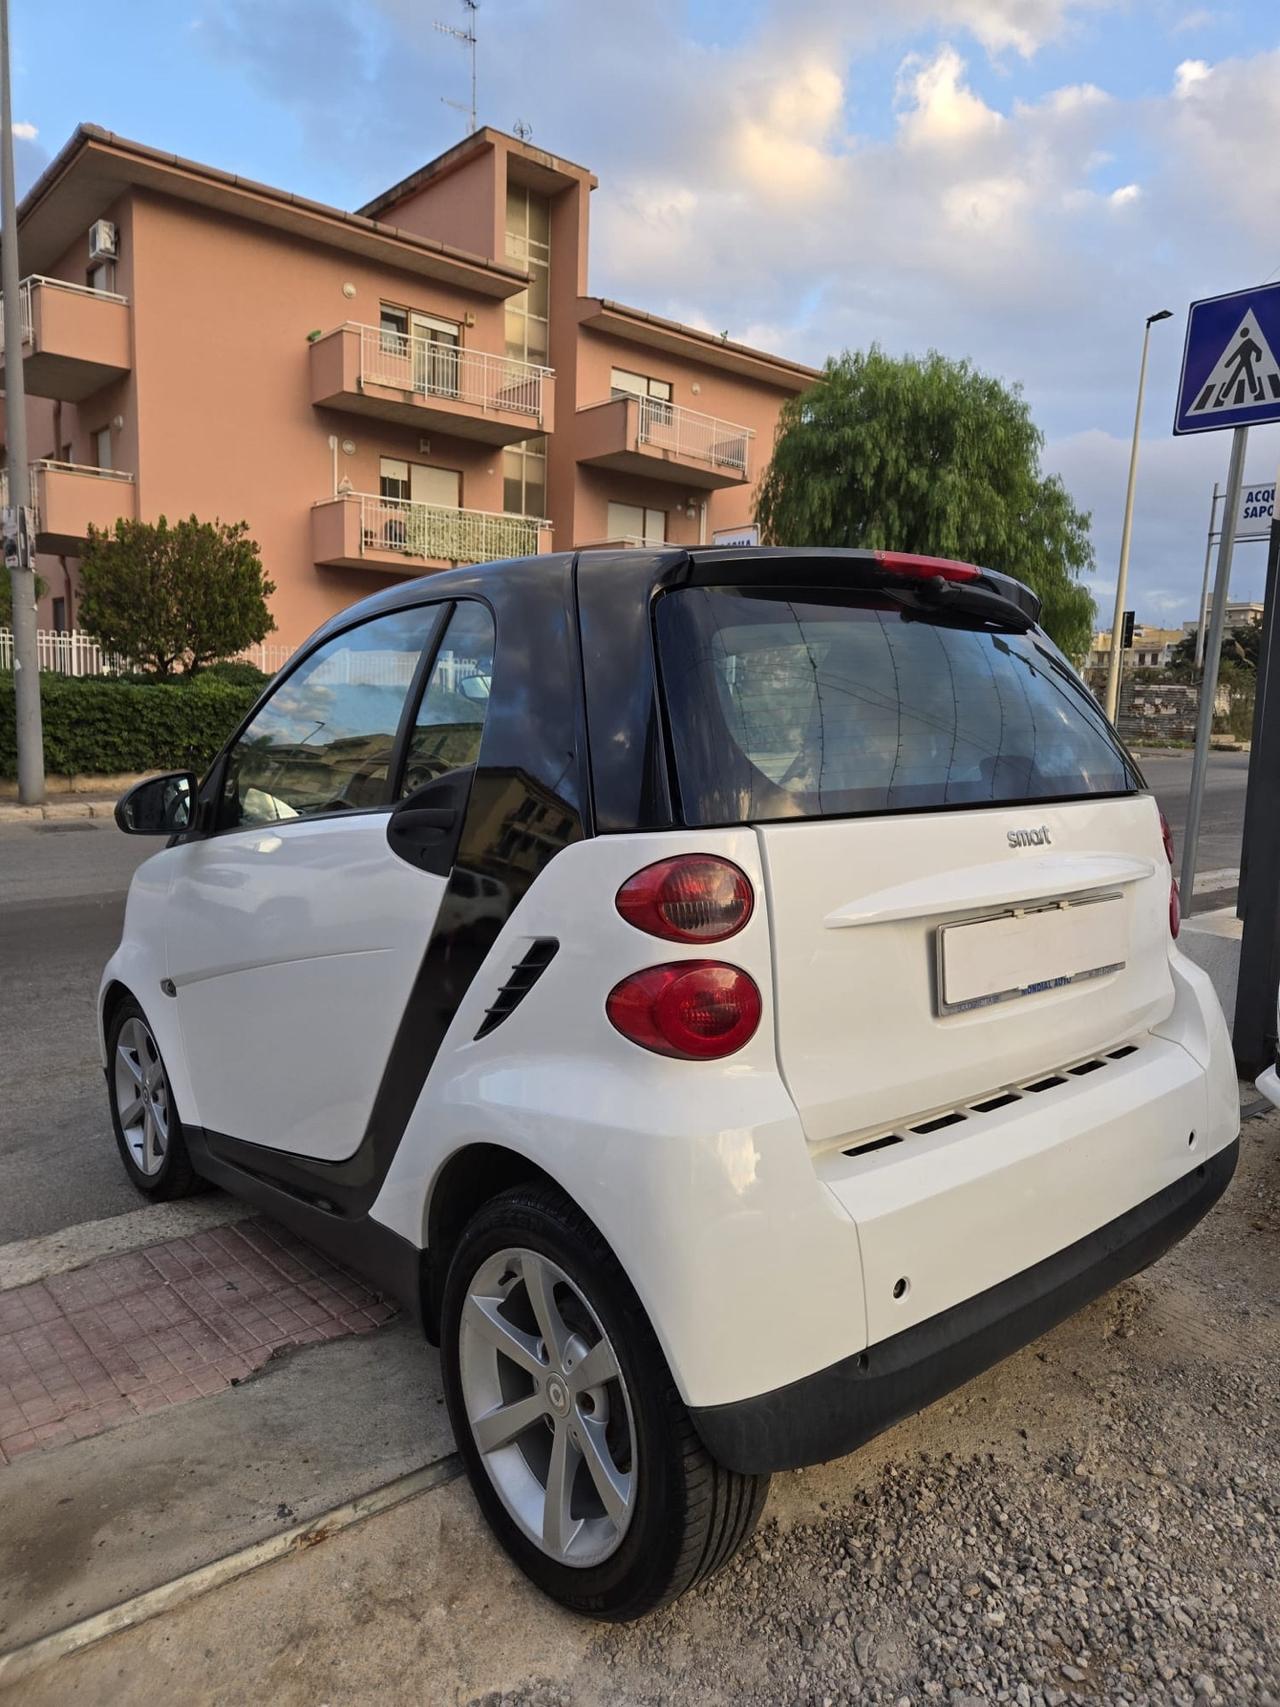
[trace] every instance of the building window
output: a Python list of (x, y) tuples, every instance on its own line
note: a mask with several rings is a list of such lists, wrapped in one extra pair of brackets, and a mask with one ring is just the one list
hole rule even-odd
[(520, 184), (508, 184), (506, 207), (505, 244), (507, 259), (529, 270), (530, 286), (507, 301), (505, 311), (506, 355), (544, 366), (548, 360), (549, 340), (550, 200)]
[(546, 515), (546, 474), (547, 462), (545, 437), (537, 437), (506, 447), (503, 452), (503, 507), (506, 512), (543, 519)]
[(607, 537), (611, 540), (629, 540), (648, 545), (660, 545), (666, 542), (666, 511), (630, 504), (609, 502), (607, 516)]
[(66, 607), (66, 597), (54, 597), (52, 601), (52, 624), (55, 632), (61, 634), (67, 632)]
[(457, 470), (410, 462), (403, 459), (384, 457), (380, 460), (380, 498), (391, 502), (406, 501), (442, 508), (455, 509), (460, 508), (461, 490), (461, 473)]
[(91, 436), (91, 445), (96, 468), (107, 470), (112, 468), (111, 430), (109, 425), (96, 430)]
[(408, 310), (384, 303), (380, 305), (380, 342), (382, 350), (387, 353), (406, 354), (409, 329)]
[(670, 382), (650, 377), (615, 367), (611, 370), (610, 383), (612, 396), (646, 396), (670, 403), (672, 399), (672, 386)]

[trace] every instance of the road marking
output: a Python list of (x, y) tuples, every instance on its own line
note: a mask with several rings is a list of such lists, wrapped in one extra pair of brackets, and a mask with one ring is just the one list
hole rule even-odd
[(221, 1192), (177, 1202), (153, 1204), (113, 1217), (85, 1222), (53, 1233), (0, 1246), (0, 1292), (30, 1284), (86, 1265), (100, 1257), (120, 1254), (240, 1220), (253, 1212), (245, 1203)]
[(319, 1543), (357, 1523), (458, 1478), (464, 1469), (458, 1453), (453, 1453), (303, 1523), (203, 1566), (57, 1631), (0, 1654), (0, 1688), (8, 1686), (111, 1635), (130, 1629), (268, 1564)]
[(1193, 890), (1195, 894), (1225, 889), (1238, 886), (1240, 873), (1238, 868), (1223, 868), (1217, 870), (1197, 873), (1194, 882)]

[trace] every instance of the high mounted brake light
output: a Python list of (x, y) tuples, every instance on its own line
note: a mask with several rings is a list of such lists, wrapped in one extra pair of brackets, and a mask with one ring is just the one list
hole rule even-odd
[(975, 581), (981, 578), (982, 572), (977, 566), (932, 556), (876, 550), (872, 555), (878, 567), (890, 573), (913, 579), (941, 579), (959, 582)]

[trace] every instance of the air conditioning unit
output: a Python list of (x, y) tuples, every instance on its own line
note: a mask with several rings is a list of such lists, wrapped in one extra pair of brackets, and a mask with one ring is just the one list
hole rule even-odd
[(117, 240), (117, 228), (113, 222), (101, 219), (94, 222), (89, 229), (89, 244), (90, 260), (94, 262), (115, 259), (118, 253)]

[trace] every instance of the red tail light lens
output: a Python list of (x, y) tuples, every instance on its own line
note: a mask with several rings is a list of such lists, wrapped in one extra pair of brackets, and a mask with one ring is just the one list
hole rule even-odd
[(660, 861), (638, 872), (620, 887), (616, 897), (616, 907), (623, 918), (641, 931), (671, 941), (703, 943), (719, 942), (738, 932), (750, 918), (755, 900), (749, 878), (732, 862), (715, 856), (683, 855)]
[(1165, 815), (1161, 809), (1159, 817), (1164, 849), (1171, 868), (1174, 864), (1175, 856), (1174, 843), (1171, 828)]
[(1164, 849), (1171, 868), (1171, 882), (1169, 901), (1169, 921), (1171, 936), (1176, 939), (1179, 935), (1181, 918), (1180, 893), (1176, 877), (1172, 877), (1172, 869), (1175, 859), (1174, 843), (1171, 828), (1162, 809), (1159, 817)]
[(972, 581), (980, 578), (982, 571), (976, 566), (938, 557), (889, 551), (877, 551), (872, 554), (878, 566), (890, 572), (911, 578), (930, 579), (937, 577), (953, 581)]
[(605, 1007), (609, 1020), (622, 1035), (644, 1048), (669, 1057), (701, 1060), (718, 1059), (737, 1051), (755, 1034), (761, 1015), (761, 992), (748, 974), (730, 965), (708, 961), (687, 961), (643, 970), (621, 981), (610, 993)]

